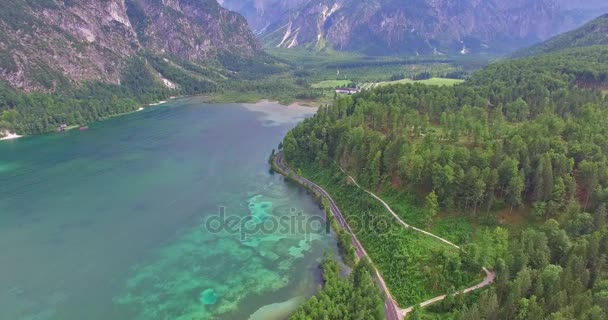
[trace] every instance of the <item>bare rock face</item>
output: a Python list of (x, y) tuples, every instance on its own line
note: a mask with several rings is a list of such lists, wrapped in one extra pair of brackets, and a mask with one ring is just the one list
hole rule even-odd
[(27, 91), (51, 91), (63, 85), (90, 80), (96, 80), (116, 84), (120, 83), (120, 76), (127, 60), (145, 50), (154, 53), (171, 55), (183, 59), (198, 61), (212, 59), (221, 52), (226, 51), (251, 57), (259, 50), (259, 46), (242, 17), (219, 6), (215, 0), (50, 0), (46, 1), (14, 0), (12, 5), (0, 12), (0, 77), (15, 87)]
[(224, 9), (214, 0), (164, 0), (165, 5), (156, 5), (152, 0), (133, 0), (144, 14), (148, 22), (138, 22), (142, 25), (140, 40), (146, 48), (155, 52), (172, 54), (184, 59), (196, 61), (212, 58), (219, 52), (230, 52), (249, 57), (253, 56), (258, 48), (255, 38), (248, 28), (245, 20), (242, 16)]
[[(269, 45), (286, 48), (305, 47), (316, 49), (331, 47), (338, 50), (359, 51), (376, 54), (465, 54), (487, 52), (502, 53), (546, 39), (552, 36), (579, 26), (587, 19), (592, 19), (592, 15), (579, 13), (574, 17), (564, 14), (565, 9), (589, 7), (590, 0), (397, 0), (295, 0), (288, 6), (282, 5), (282, 0), (222, 0), (223, 5), (244, 14), (251, 25), (260, 30), (261, 38)], [(260, 8), (273, 7), (273, 15), (264, 15)], [(572, 5), (570, 1), (577, 1), (578, 5)]]
[[(286, 41), (274, 42), (276, 46), (287, 47), (295, 43), (302, 45), (313, 43), (317, 47), (322, 47), (328, 44), (336, 49), (386, 53), (432, 54), (451, 53), (465, 53), (495, 48), (499, 50), (508, 45), (526, 44), (544, 39), (554, 34), (558, 15), (557, 7), (552, 0), (410, 0), (406, 1), (394, 0), (375, 0), (367, 1), (345, 0), (312, 0), (309, 5), (292, 12), (286, 20), (275, 23), (268, 33), (278, 32), (288, 36)], [(284, 25), (290, 27), (282, 31)]]

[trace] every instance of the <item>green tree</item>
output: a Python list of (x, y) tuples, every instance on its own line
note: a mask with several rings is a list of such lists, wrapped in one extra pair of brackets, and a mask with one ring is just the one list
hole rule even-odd
[(439, 205), (437, 196), (435, 192), (436, 191), (432, 191), (426, 196), (425, 201), (425, 219), (427, 226), (431, 226), (430, 225), (433, 219), (437, 214), (439, 209)]

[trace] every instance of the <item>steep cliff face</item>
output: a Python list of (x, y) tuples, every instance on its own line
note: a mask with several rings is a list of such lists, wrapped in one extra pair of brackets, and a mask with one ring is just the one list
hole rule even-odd
[(554, 33), (558, 16), (557, 5), (551, 0), (516, 0), (512, 1), (496, 0), (466, 0), (462, 1), (448, 0), (411, 0), (407, 1), (387, 0), (358, 1), (353, 0), (326, 0), (310, 2), (307, 6), (289, 14), (285, 20), (277, 22), (268, 30), (268, 34), (277, 33), (282, 35), (281, 39), (276, 38), (269, 40), (277, 47), (293, 47), (297, 45), (312, 44), (316, 47), (322, 47), (328, 44), (339, 50), (355, 50), (376, 53), (400, 53), (423, 54), (460, 53), (487, 51), (501, 51), (507, 47), (527, 44), (547, 38)]
[(192, 61), (199, 61), (211, 58), (222, 52), (230, 52), (249, 57), (253, 56), (258, 47), (255, 37), (248, 28), (246, 20), (240, 15), (222, 8), (215, 0), (162, 0), (162, 2), (149, 0), (128, 0), (130, 16), (136, 23), (140, 41), (145, 48), (154, 52), (171, 54)]
[(0, 0), (0, 78), (7, 80), (12, 86), (27, 91), (49, 91), (61, 86), (88, 80), (96, 80), (116, 84), (120, 83), (121, 74), (128, 58), (144, 52), (169, 55), (193, 61), (201, 61), (214, 58), (219, 52), (228, 51), (251, 57), (260, 49), (253, 35), (249, 32), (245, 21), (241, 16), (220, 7), (215, 0), (51, 0)]
[(298, 8), (310, 0), (219, 0), (218, 2), (227, 9), (237, 12), (243, 15), (247, 20), (251, 29), (257, 34), (263, 34), (272, 23), (279, 20), (290, 10)]
[[(305, 46), (314, 50), (328, 46), (340, 50), (360, 51), (378, 54), (443, 54), (462, 54), (486, 52), (496, 52), (501, 53), (544, 40), (552, 36), (575, 28), (598, 15), (589, 10), (571, 10), (598, 7), (603, 1), (555, 0), (339, 0), (296, 0), (285, 6), (282, 0), (222, 0), (223, 5), (244, 14), (252, 26), (260, 31), (260, 38), (270, 46), (289, 48)], [(272, 14), (264, 14), (270, 9)]]

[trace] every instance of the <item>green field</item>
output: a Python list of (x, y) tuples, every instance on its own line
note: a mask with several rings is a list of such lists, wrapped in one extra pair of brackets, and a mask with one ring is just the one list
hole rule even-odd
[(312, 84), (311, 87), (313, 88), (332, 89), (338, 87), (342, 87), (347, 85), (352, 82), (349, 80), (326, 80), (316, 83)]
[(464, 82), (464, 80), (433, 77), (434, 78), (423, 80), (418, 80), (404, 79), (393, 81), (385, 81), (373, 83), (366, 83), (361, 86), (365, 89), (376, 87), (396, 84), (419, 83), (428, 85), (451, 86)]

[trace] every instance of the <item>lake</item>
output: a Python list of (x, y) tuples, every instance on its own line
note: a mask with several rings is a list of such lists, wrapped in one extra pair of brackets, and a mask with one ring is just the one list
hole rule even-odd
[[(188, 319), (282, 319), (307, 297), (314, 293), (320, 280), (319, 264), (326, 251), (337, 252), (334, 235), (324, 231), (316, 224), (323, 214), (314, 200), (305, 190), (270, 172), (268, 157), (287, 131), (316, 110), (310, 108), (279, 105), (268, 101), (250, 105), (228, 104), (205, 104), (201, 98), (187, 98), (90, 125), (89, 131), (71, 131), (0, 142), (0, 319), (57, 320)], [(304, 228), (278, 228), (277, 221), (292, 221), (294, 216), (305, 221)]]

